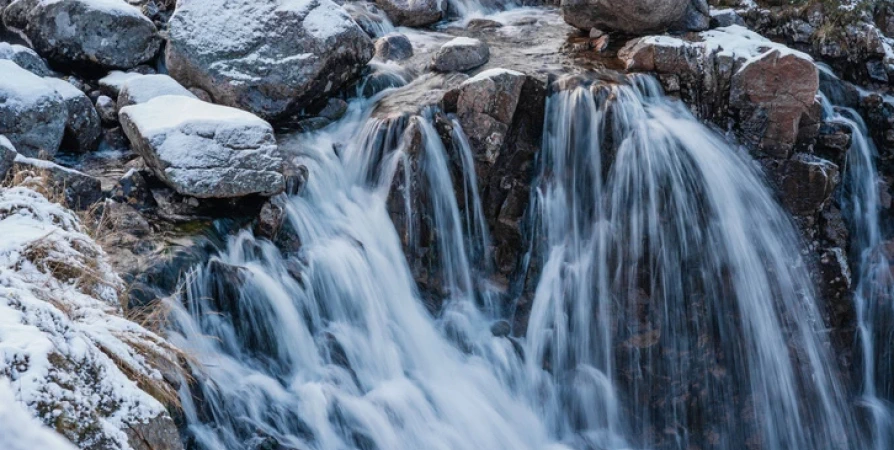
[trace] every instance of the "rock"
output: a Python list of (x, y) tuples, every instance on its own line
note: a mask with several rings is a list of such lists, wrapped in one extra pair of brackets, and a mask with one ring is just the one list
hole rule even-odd
[(476, 159), (491, 164), (495, 163), (510, 127), (526, 77), (523, 73), (502, 69), (491, 69), (480, 73), (462, 83), (457, 89), (456, 113), (464, 131), (468, 137)]
[(18, 153), (16, 151), (12, 143), (4, 136), (0, 135), (0, 182), (2, 182), (6, 177), (9, 171), (13, 166), (14, 161)]
[(27, 156), (37, 156), (42, 153), (51, 156), (57, 152), (63, 138), (67, 116), (67, 110), (62, 98), (51, 85), (41, 78), (7, 60), (0, 60), (0, 103), (0, 134), (5, 135), (20, 153)]
[(480, 40), (466, 37), (457, 37), (442, 45), (435, 55), (432, 64), (433, 69), (442, 72), (461, 72), (473, 69), (487, 63), (490, 55), (488, 46)]
[(11, 44), (4, 42), (0, 42), (0, 59), (4, 59), (12, 61), (21, 67), (41, 77), (47, 77), (55, 74), (47, 65), (44, 59), (39, 56), (35, 51), (27, 47), (15, 44)]
[(590, 47), (592, 48), (594, 52), (600, 53), (606, 50), (610, 43), (610, 35), (606, 34), (600, 37), (595, 39), (591, 39), (590, 43)]
[(477, 18), (469, 21), (466, 26), (466, 30), (478, 32), (485, 30), (490, 30), (498, 28), (502, 28), (504, 25), (501, 23), (493, 20)]
[(664, 31), (683, 20), (685, 14), (690, 13), (690, 6), (691, 0), (561, 0), (561, 9), (565, 22), (577, 28), (584, 30), (589, 30), (594, 27), (606, 30), (613, 30), (633, 34), (641, 34)]
[(124, 84), (128, 81), (132, 79), (144, 76), (144, 74), (133, 72), (111, 71), (109, 74), (99, 80), (99, 86), (102, 93), (114, 99), (117, 99)]
[(376, 40), (375, 45), (375, 53), (377, 57), (385, 61), (392, 60), (399, 61), (407, 59), (413, 56), (413, 49), (412, 44), (406, 36), (400, 33), (389, 33)]
[(110, 194), (111, 199), (117, 202), (127, 204), (141, 210), (146, 210), (158, 206), (146, 180), (146, 175), (141, 170), (131, 169), (117, 181)]
[(823, 122), (820, 127), (817, 142), (815, 148), (815, 153), (819, 156), (829, 160), (839, 165), (844, 165), (846, 154), (851, 146), (852, 134), (853, 130), (847, 125), (843, 123), (833, 122)]
[(37, 52), (54, 62), (94, 68), (129, 68), (152, 59), (160, 48), (161, 40), (154, 24), (137, 9), (120, 0), (16, 0), (3, 11), (3, 19), (7, 27), (27, 37)]
[(860, 111), (865, 120), (869, 130), (875, 142), (879, 147), (881, 158), (889, 160), (894, 158), (894, 101), (889, 98), (878, 94), (872, 93), (862, 98), (860, 104)]
[(132, 206), (107, 199), (102, 206), (102, 210), (101, 223), (103, 227), (111, 231), (122, 232), (138, 237), (144, 237), (152, 234), (152, 227), (143, 215)]
[(213, 103), (213, 99), (209, 93), (201, 88), (192, 87), (188, 89), (196, 98), (206, 102)]
[(27, 171), (38, 177), (46, 177), (45, 186), (64, 196), (67, 206), (73, 209), (87, 209), (102, 198), (102, 193), (100, 180), (76, 170), (64, 167), (54, 163), (34, 158), (29, 158), (19, 154), (14, 161), (14, 171)]
[(264, 204), (258, 217), (255, 229), (255, 235), (271, 240), (276, 238), (283, 225), (285, 218), (285, 211), (280, 201), (276, 200), (280, 197), (275, 197)]
[(745, 22), (734, 9), (724, 9), (720, 10), (711, 10), (710, 28), (726, 27), (734, 25), (745, 26)]
[(709, 29), (711, 21), (711, 16), (709, 7), (706, 0), (691, 0), (681, 19), (676, 23), (670, 27), (674, 31), (703, 31)]
[(125, 432), (127, 434), (130, 446), (134, 450), (183, 450), (183, 445), (175, 422), (168, 416), (164, 414), (155, 417), (143, 423), (128, 423)]
[(779, 157), (788, 157), (796, 141), (801, 118), (812, 106), (819, 87), (819, 79), (815, 64), (805, 55), (794, 52), (785, 53), (774, 49), (757, 58), (752, 59), (733, 74), (730, 84), (730, 108), (737, 112), (743, 139), (759, 148), (768, 155)]
[(239, 197), (251, 194), (271, 195), (281, 192), (284, 188), (282, 161), (270, 124), (250, 113), (232, 108), (211, 104), (186, 96), (162, 96), (145, 103), (122, 108), (119, 116), (124, 130), (135, 149), (159, 178), (182, 195), (203, 198), (224, 198)]
[(100, 118), (96, 109), (88, 96), (67, 81), (55, 78), (44, 78), (63, 99), (67, 112), (67, 117), (62, 145), (67, 150), (74, 150), (82, 153), (94, 150), (98, 145), (101, 134)]
[(117, 101), (117, 108), (119, 109), (128, 106), (147, 102), (152, 99), (164, 95), (179, 95), (193, 98), (197, 98), (194, 94), (181, 85), (175, 80), (169, 76), (156, 74), (130, 78), (122, 84)]
[(589, 33), (589, 37), (592, 39), (597, 39), (607, 34), (603, 30), (594, 27), (590, 29)]
[(314, 100), (328, 96), (356, 77), (373, 55), (373, 43), (342, 8), (328, 0), (184, 0), (179, 2), (169, 24), (169, 42), (166, 52), (167, 67), (172, 77), (188, 87), (199, 87), (210, 93), (215, 102), (247, 110), (267, 119), (283, 118), (290, 112), (301, 110)]
[(445, 14), (446, 2), (435, 0), (375, 0), (375, 3), (384, 11), (393, 24), (399, 26), (418, 27), (432, 24), (439, 21)]
[(493, 323), (490, 329), (493, 336), (496, 337), (508, 337), (511, 333), (511, 326), (509, 322), (505, 320), (500, 320)]
[(839, 167), (833, 163), (815, 156), (801, 153), (788, 160), (775, 160), (768, 162), (767, 167), (771, 179), (777, 186), (782, 202), (792, 214), (802, 216), (813, 215), (820, 211), (829, 201), (835, 188), (839, 182)]
[(117, 102), (108, 96), (103, 95), (98, 98), (97, 99), (95, 107), (103, 124), (108, 125), (113, 125), (118, 122), (118, 118), (117, 111), (118, 111)]
[(326, 106), (318, 113), (318, 116), (322, 117), (331, 121), (337, 120), (345, 114), (348, 108), (347, 102), (341, 99), (335, 98), (330, 98), (327, 102)]

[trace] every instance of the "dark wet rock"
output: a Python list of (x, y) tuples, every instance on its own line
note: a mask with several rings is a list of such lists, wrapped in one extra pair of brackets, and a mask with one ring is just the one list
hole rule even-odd
[(0, 182), (2, 182), (6, 177), (9, 171), (13, 166), (13, 162), (18, 154), (13, 145), (5, 136), (0, 135)]
[(502, 23), (493, 20), (485, 19), (471, 19), (466, 26), (466, 29), (470, 31), (480, 31), (494, 29), (503, 27)]
[(94, 68), (130, 68), (154, 58), (160, 47), (161, 39), (154, 24), (137, 9), (123, 2), (79, 0), (54, 1), (50, 0), (17, 0), (3, 11), (3, 20), (7, 27), (26, 36), (38, 53), (55, 62)]
[(498, 337), (508, 337), (511, 333), (511, 326), (509, 322), (505, 320), (500, 320), (494, 323), (493, 323), (490, 329), (493, 336)]
[(93, 103), (87, 95), (67, 81), (55, 78), (44, 78), (62, 98), (66, 108), (67, 118), (62, 146), (67, 150), (72, 150), (83, 153), (94, 150), (99, 142), (101, 131), (100, 117)]
[(29, 158), (19, 154), (14, 161), (14, 170), (20, 172), (28, 172), (35, 176), (45, 178), (47, 187), (62, 194), (68, 206), (74, 209), (87, 209), (102, 198), (102, 193), (100, 180), (76, 170), (61, 166), (51, 162), (33, 158)]
[(125, 432), (128, 437), (128, 442), (133, 450), (183, 450), (183, 445), (176, 424), (167, 414), (157, 416), (145, 422), (128, 424)]
[(103, 128), (100, 147), (104, 149), (113, 150), (125, 151), (130, 149), (130, 143), (120, 126), (115, 126), (108, 128)]
[(307, 106), (317, 99), (329, 96), (355, 78), (374, 54), (373, 43), (342, 8), (329, 0), (312, 0), (305, 8), (287, 8), (275, 0), (185, 0), (179, 2), (169, 25), (169, 43), (166, 49), (166, 63), (171, 76), (188, 87), (199, 87), (210, 93), (215, 102), (247, 110), (267, 119), (278, 119)]
[(880, 157), (884, 160), (889, 160), (894, 159), (894, 102), (890, 99), (877, 94), (870, 94), (863, 98), (860, 105), (860, 111), (876, 144), (879, 148)]
[(43, 77), (54, 76), (53, 72), (48, 66), (44, 59), (38, 55), (35, 51), (25, 46), (0, 42), (0, 59), (5, 59), (13, 62), (36, 75)]
[(438, 22), (445, 14), (446, 3), (438, 0), (375, 0), (377, 5), (383, 10), (394, 25), (402, 26), (415, 27), (425, 26)]
[(826, 245), (842, 248), (849, 248), (849, 231), (840, 209), (834, 205), (830, 205), (821, 212), (818, 224), (820, 228), (819, 231), (819, 236)]
[(711, 11), (710, 28), (725, 27), (735, 25), (746, 26), (745, 22), (734, 9), (724, 9), (722, 10)]
[(152, 74), (154, 75), (146, 75), (129, 79), (122, 83), (116, 103), (118, 109), (135, 104), (145, 103), (154, 98), (165, 95), (178, 95), (193, 98), (197, 98), (194, 94), (181, 85), (174, 79), (166, 75)]
[(103, 95), (98, 97), (96, 101), (95, 108), (103, 124), (108, 126), (112, 126), (118, 123), (118, 111), (117, 102), (110, 97)]
[[(691, 3), (699, 0), (562, 0), (561, 5), (564, 20), (571, 25), (580, 29), (587, 30), (596, 27), (607, 30), (614, 30), (632, 34), (640, 34), (664, 31), (679, 23), (691, 12)], [(707, 17), (704, 21), (707, 27)]]
[(64, 100), (48, 82), (8, 60), (0, 60), (0, 133), (10, 140), (19, 153), (28, 156), (36, 156), (44, 154), (51, 156), (57, 152), (62, 141), (68, 116)]
[(684, 13), (681, 19), (670, 27), (672, 31), (703, 31), (709, 29), (711, 22), (710, 10), (706, 0), (691, 0)]
[(126, 204), (141, 210), (146, 210), (156, 207), (157, 205), (146, 178), (149, 174), (139, 170), (131, 169), (119, 179), (111, 190), (110, 197), (117, 202)]
[(283, 191), (282, 159), (270, 124), (250, 113), (232, 108), (211, 104), (186, 96), (161, 96), (144, 103), (121, 108), (120, 115), (122, 127), (134, 147), (158, 177), (182, 195), (203, 198), (228, 198), (245, 196), (251, 194), (272, 195)]
[(255, 233), (257, 236), (272, 240), (277, 237), (285, 219), (285, 211), (280, 197), (273, 197), (264, 204), (258, 217), (255, 227)]
[(325, 107), (318, 113), (318, 116), (333, 121), (340, 119), (347, 112), (348, 106), (347, 102), (338, 98), (330, 98), (327, 102)]
[(399, 61), (407, 59), (413, 56), (413, 49), (412, 44), (406, 36), (400, 33), (390, 33), (376, 40), (375, 45), (376, 56), (381, 59), (386, 61), (391, 60)]
[(819, 156), (829, 160), (843, 167), (845, 160), (845, 156), (851, 145), (852, 135), (852, 129), (847, 125), (843, 123), (833, 122), (823, 122), (819, 130), (819, 134), (815, 148), (815, 153)]
[(147, 219), (136, 209), (132, 206), (125, 203), (121, 203), (108, 199), (102, 204), (101, 219), (100, 224), (107, 229), (116, 232), (123, 232), (138, 237), (145, 237), (152, 234), (152, 228)]
[(765, 163), (770, 180), (776, 185), (782, 204), (794, 215), (805, 216), (816, 214), (828, 204), (839, 181), (839, 167), (832, 162), (807, 154), (797, 154), (790, 159), (786, 160), (772, 160)]
[(485, 43), (477, 39), (462, 37), (458, 37), (442, 45), (435, 55), (432, 64), (433, 69), (442, 72), (462, 72), (470, 70), (485, 64), (489, 59), (490, 55), (489, 48)]

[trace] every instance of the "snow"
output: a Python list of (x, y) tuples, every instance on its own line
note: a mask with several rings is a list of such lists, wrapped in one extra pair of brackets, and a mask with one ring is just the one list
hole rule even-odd
[(131, 17), (144, 19), (145, 17), (138, 8), (129, 4), (123, 0), (41, 0), (41, 4), (48, 5), (70, 1), (80, 3), (87, 6), (90, 10), (99, 11), (112, 15), (123, 17)]
[(168, 75), (153, 74), (130, 78), (122, 83), (119, 95), (119, 102), (126, 99), (126, 104), (119, 104), (120, 107), (147, 102), (154, 98), (166, 95), (178, 95), (192, 98), (196, 98), (194, 94)]
[[(0, 189), (0, 267), (0, 378), (8, 379), (16, 400), (46, 424), (61, 424), (83, 447), (102, 442), (114, 443), (114, 448), (130, 449), (124, 430), (128, 424), (145, 421), (164, 413), (164, 408), (158, 401), (142, 390), (120, 368), (145, 379), (161, 381), (161, 374), (147, 363), (144, 350), (138, 351), (132, 342), (158, 355), (166, 355), (169, 347), (163, 339), (122, 317), (118, 294), (124, 285), (108, 264), (104, 253), (84, 231), (77, 217), (70, 211), (24, 186)], [(30, 426), (19, 431), (40, 440), (32, 442), (30, 448), (67, 448), (45, 433)], [(11, 414), (3, 408), (10, 403), (0, 399), (0, 416)], [(1, 428), (8, 422), (0, 417)], [(7, 445), (7, 433), (1, 433)]]
[(126, 112), (142, 134), (146, 136), (165, 132), (169, 130), (176, 129), (188, 124), (195, 126), (202, 123), (209, 124), (227, 124), (244, 127), (260, 127), (272, 131), (272, 127), (266, 121), (251, 113), (235, 108), (204, 102), (195, 98), (180, 96), (167, 95), (157, 97), (142, 105), (129, 106), (122, 109), (122, 114)]
[(482, 45), (481, 41), (477, 39), (465, 37), (458, 37), (449, 41), (442, 45), (442, 48), (455, 47), (476, 47)]
[(16, 401), (8, 381), (0, 379), (0, 432), (5, 450), (76, 450), (74, 446), (59, 435), (39, 422)]
[(723, 56), (730, 56), (737, 59), (750, 59), (763, 54), (770, 50), (777, 50), (783, 55), (794, 55), (812, 61), (813, 59), (807, 54), (790, 48), (785, 45), (776, 43), (740, 25), (733, 25), (726, 27), (718, 28), (700, 33), (699, 35), (703, 40), (702, 44), (709, 52), (715, 52)]
[(64, 100), (69, 100), (86, 95), (70, 83), (62, 79), (50, 77), (44, 77), (44, 81), (50, 85)]
[(513, 70), (501, 68), (493, 68), (491, 69), (485, 70), (466, 80), (461, 85), (465, 85), (506, 74), (513, 76), (525, 76), (523, 73)]
[(134, 78), (146, 76), (142, 74), (133, 72), (111, 71), (108, 75), (100, 79), (99, 82), (100, 86), (108, 88), (117, 94), (126, 82)]
[(303, 24), (308, 33), (318, 39), (323, 40), (335, 37), (348, 30), (348, 27), (352, 24), (352, 20), (348, 15), (345, 10), (329, 0), (321, 0), (318, 6), (309, 12), (305, 18)]
[(0, 78), (0, 97), (4, 97), (4, 103), (14, 102), (22, 104), (34, 104), (45, 101), (46, 97), (57, 96), (54, 89), (40, 77), (22, 68), (13, 62), (8, 60), (0, 60), (0, 74), (4, 74)]

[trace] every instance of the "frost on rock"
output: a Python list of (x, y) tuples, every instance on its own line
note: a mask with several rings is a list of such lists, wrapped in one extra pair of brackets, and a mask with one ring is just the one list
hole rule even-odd
[(145, 103), (154, 98), (166, 95), (179, 95), (192, 98), (197, 98), (194, 94), (180, 84), (175, 80), (169, 76), (160, 74), (154, 74), (128, 78), (128, 79), (122, 83), (117, 102), (117, 107), (120, 108), (135, 104)]
[[(123, 317), (118, 295), (124, 285), (106, 261), (106, 255), (84, 231), (77, 217), (59, 204), (52, 203), (35, 191), (23, 186), (0, 189), (0, 313), (0, 379), (8, 379), (16, 399), (41, 421), (82, 448), (101, 449), (129, 449), (128, 434), (145, 423), (162, 418), (170, 422), (161, 403), (146, 391), (160, 395), (169, 388), (154, 365), (171, 359), (172, 350), (162, 338)], [(32, 441), (32, 449), (55, 448), (38, 446)], [(5, 444), (8, 434), (0, 433)], [(6, 402), (0, 399), (0, 412)], [(0, 420), (0, 429), (8, 423)]]
[(57, 152), (62, 140), (67, 119), (67, 109), (62, 98), (51, 85), (42, 78), (20, 67), (12, 61), (0, 59), (0, 121), (0, 133), (6, 136), (20, 153), (30, 156), (36, 156), (43, 152), (52, 156)]
[(224, 198), (239, 197), (251, 194), (272, 195), (283, 191), (282, 159), (278, 149), (271, 125), (253, 114), (233, 108), (207, 103), (194, 98), (168, 95), (155, 98), (146, 103), (121, 108), (119, 117), (125, 133), (133, 145), (156, 175), (182, 195), (204, 198)]
[(74, 446), (56, 433), (37, 420), (17, 402), (7, 380), (0, 380), (0, 432), (5, 450), (76, 450)]
[(372, 57), (374, 51), (372, 41), (341, 7), (329, 0), (180, 0), (169, 24), (170, 38), (166, 53), (167, 66), (171, 76), (187, 87), (199, 87), (210, 93), (216, 103), (246, 109), (266, 119), (276, 119), (307, 106), (312, 101), (332, 93), (357, 75)]

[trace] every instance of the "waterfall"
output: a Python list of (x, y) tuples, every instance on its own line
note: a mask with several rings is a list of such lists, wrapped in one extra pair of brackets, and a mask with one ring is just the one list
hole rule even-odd
[[(854, 299), (857, 315), (858, 337), (862, 359), (862, 401), (869, 418), (874, 450), (887, 450), (894, 441), (894, 357), (890, 350), (893, 337), (889, 332), (894, 321), (894, 278), (884, 246), (880, 216), (879, 179), (876, 165), (877, 151), (866, 126), (859, 114), (851, 108), (832, 105), (828, 98), (842, 97), (836, 91), (822, 96), (824, 120), (843, 124), (851, 130), (851, 143), (845, 158), (845, 180), (838, 196), (851, 231), (851, 260), (856, 262)], [(829, 77), (834, 77), (827, 68), (820, 67)]]
[(302, 192), (282, 200), (288, 229), (300, 240), (300, 248), (282, 248), (245, 230), (232, 237), (216, 257), (192, 271), (182, 299), (173, 302), (171, 341), (190, 355), (194, 379), (180, 387), (190, 449), (494, 449), (806, 449), (821, 450), (862, 448), (827, 348), (822, 323), (794, 227), (772, 197), (753, 161), (691, 116), (682, 104), (665, 98), (654, 79), (643, 77), (607, 82), (591, 76), (559, 80), (547, 101), (544, 135), (530, 207), (530, 275), (522, 294), (534, 299), (521, 337), (490, 331), (497, 322), (510, 319), (500, 290), (492, 285), (489, 233), (482, 210), (472, 150), (458, 120), (430, 106), (417, 114), (375, 115), (380, 101), (397, 91), (389, 88), (367, 100), (353, 99), (345, 117), (322, 131), (289, 137), (280, 143), (310, 174)]

